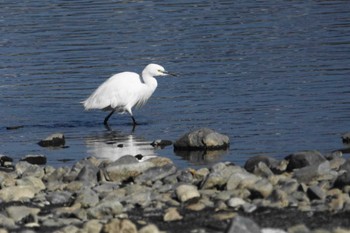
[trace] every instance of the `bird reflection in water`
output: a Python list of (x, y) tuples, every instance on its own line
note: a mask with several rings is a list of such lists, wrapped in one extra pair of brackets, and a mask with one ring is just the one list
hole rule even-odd
[(143, 161), (153, 157), (157, 156), (153, 148), (150, 144), (150, 142), (140, 139), (131, 134), (124, 134), (120, 132), (114, 131), (109, 131), (102, 134), (87, 137), (85, 141), (87, 145), (89, 155), (100, 159), (104, 159), (114, 161), (124, 156), (129, 155), (135, 156), (139, 161)]

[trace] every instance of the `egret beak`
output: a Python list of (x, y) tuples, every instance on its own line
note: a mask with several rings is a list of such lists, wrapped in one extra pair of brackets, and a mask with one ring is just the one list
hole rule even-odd
[(162, 73), (168, 75), (176, 77), (177, 75), (173, 73), (171, 73), (167, 71), (162, 71)]

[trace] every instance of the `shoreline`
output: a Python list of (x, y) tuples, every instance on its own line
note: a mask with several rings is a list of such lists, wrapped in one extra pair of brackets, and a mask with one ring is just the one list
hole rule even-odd
[(2, 232), (112, 232), (118, 231), (133, 232), (232, 232), (248, 227), (248, 232), (350, 232), (348, 217), (350, 210), (350, 159), (344, 159), (339, 152), (325, 156), (317, 151), (304, 151), (294, 153), (281, 160), (265, 156), (258, 156), (248, 159), (243, 167), (227, 162), (219, 162), (209, 168), (191, 169), (193, 168), (178, 169), (170, 159), (159, 157), (152, 158), (141, 162), (133, 156), (125, 156), (115, 161), (100, 160), (93, 157), (86, 158), (69, 167), (54, 167), (46, 165), (37, 165), (22, 161), (0, 169), (1, 188), (0, 193), (0, 224)]

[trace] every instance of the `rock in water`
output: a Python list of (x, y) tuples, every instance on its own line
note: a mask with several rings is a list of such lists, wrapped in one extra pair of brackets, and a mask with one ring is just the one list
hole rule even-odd
[(65, 144), (65, 138), (63, 134), (61, 133), (56, 133), (54, 134), (53, 134), (44, 139), (37, 143), (41, 146), (44, 147), (57, 147), (64, 146)]
[(350, 132), (343, 134), (341, 138), (342, 138), (343, 143), (348, 143), (346, 144), (350, 143)]
[(20, 161), (25, 161), (31, 164), (42, 165), (46, 164), (47, 160), (47, 158), (43, 155), (28, 155), (20, 159)]
[(206, 150), (227, 149), (229, 146), (229, 137), (227, 136), (214, 131), (208, 128), (200, 128), (202, 129), (195, 130), (185, 134), (174, 143), (174, 149), (177, 150)]

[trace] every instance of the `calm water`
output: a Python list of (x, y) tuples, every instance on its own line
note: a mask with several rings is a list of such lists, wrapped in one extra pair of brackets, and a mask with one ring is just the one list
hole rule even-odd
[[(251, 156), (267, 154), (281, 159), (292, 152), (308, 149), (317, 149), (324, 153), (343, 147), (340, 138), (341, 134), (350, 130), (350, 3), (346, 1), (179, 1), (175, 3), (168, 1), (39, 1), (29, 0), (25, 1), (1, 0), (0, 8), (0, 153), (18, 159), (28, 154), (45, 154), (51, 165), (71, 164), (89, 155), (113, 158), (126, 154), (160, 155), (173, 159), (179, 167), (207, 165), (216, 161), (229, 161), (242, 164)], [(128, 115), (114, 115), (110, 120), (112, 131), (105, 130), (102, 123), (106, 113), (98, 111), (84, 112), (80, 103), (102, 82), (114, 73), (125, 71), (141, 72), (147, 63), (159, 63), (168, 70), (180, 74), (177, 78), (166, 77), (158, 79), (158, 89), (144, 108), (134, 111), (136, 119), (143, 124), (132, 133), (131, 120)], [(227, 153), (207, 154), (174, 154), (172, 147), (154, 150), (148, 144), (158, 138), (175, 140), (184, 133), (199, 127), (209, 127), (229, 136), (231, 140), (231, 148)], [(65, 133), (68, 149), (43, 149), (35, 144), (41, 139), (55, 132)], [(21, 129), (8, 131), (5, 126), (24, 125)]]

